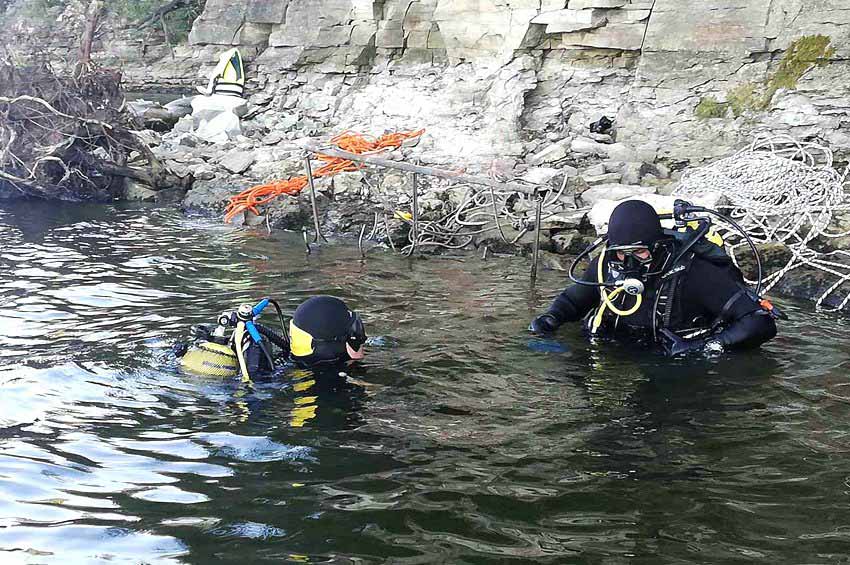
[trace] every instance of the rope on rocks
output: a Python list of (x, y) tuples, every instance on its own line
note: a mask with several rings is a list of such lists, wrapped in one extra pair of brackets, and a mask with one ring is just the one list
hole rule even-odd
[[(225, 221), (229, 222), (236, 216), (245, 211), (250, 211), (259, 216), (258, 207), (267, 204), (283, 194), (294, 196), (300, 193), (308, 184), (307, 176), (303, 175), (251, 187), (232, 197), (225, 211)], [(407, 140), (421, 136), (426, 131), (422, 129), (417, 131), (384, 134), (376, 139), (362, 134), (346, 131), (331, 139), (331, 143), (345, 151), (357, 154), (373, 154), (400, 147)], [(357, 171), (363, 166), (352, 161), (318, 154), (318, 159), (325, 164), (312, 173), (315, 178), (330, 177), (343, 172)]]
[[(490, 233), (497, 234), (505, 243), (514, 244), (527, 232), (533, 230), (534, 196), (512, 192), (498, 193), (493, 190), (479, 190), (468, 185), (455, 185), (459, 188), (465, 187), (465, 191), (457, 206), (445, 201), (445, 207), (442, 215), (431, 220), (420, 220), (416, 247), (438, 247), (451, 250), (464, 248), (475, 242), (475, 237)], [(547, 219), (566, 208), (561, 199), (568, 183), (564, 182), (558, 191), (550, 190), (546, 191), (543, 203), (543, 220)], [(510, 242), (506, 239), (503, 229), (508, 224), (521, 234)], [(406, 251), (414, 243), (412, 229), (408, 234), (409, 244), (401, 250)]]
[[(745, 229), (756, 243), (782, 243), (790, 250), (791, 257), (786, 264), (765, 276), (763, 289), (769, 292), (788, 272), (801, 267), (807, 267), (828, 273), (838, 279), (817, 298), (816, 307), (831, 311), (841, 311), (850, 301), (850, 292), (844, 297), (836, 308), (824, 308), (823, 303), (844, 284), (850, 282), (850, 252), (842, 250), (825, 251), (827, 240), (850, 235), (850, 231), (838, 233), (831, 231), (836, 213), (850, 209), (844, 184), (850, 168), (842, 175), (835, 169), (833, 153), (829, 148), (815, 143), (798, 141), (788, 136), (762, 137), (756, 139), (750, 147), (736, 154), (705, 166), (687, 171), (674, 192), (675, 196), (686, 198), (698, 195), (719, 195), (721, 200), (717, 207), (724, 210)], [(727, 226), (723, 226), (736, 264), (735, 251), (746, 243)]]

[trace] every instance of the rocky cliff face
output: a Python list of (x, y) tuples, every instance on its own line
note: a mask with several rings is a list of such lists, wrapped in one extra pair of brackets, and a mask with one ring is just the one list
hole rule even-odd
[[(511, 161), (539, 153), (554, 143), (569, 151), (572, 138), (587, 134), (587, 125), (603, 115), (616, 117), (616, 146), (609, 157), (624, 161), (699, 160), (735, 149), (760, 132), (786, 132), (798, 137), (817, 136), (838, 148), (850, 146), (850, 94), (845, 80), (850, 42), (850, 4), (843, 0), (553, 0), (210, 0), (195, 24), (183, 63), (213, 62), (215, 52), (225, 46), (240, 45), (252, 61), (252, 103), (272, 110), (269, 119), (290, 121), (296, 118), (308, 130), (357, 128), (370, 132), (418, 127), (429, 128), (428, 154), (437, 161), (480, 163), (495, 159)], [(770, 81), (793, 40), (817, 34), (828, 36), (833, 51), (830, 64), (812, 69), (791, 89), (779, 89), (767, 104), (731, 105), (728, 100)]]

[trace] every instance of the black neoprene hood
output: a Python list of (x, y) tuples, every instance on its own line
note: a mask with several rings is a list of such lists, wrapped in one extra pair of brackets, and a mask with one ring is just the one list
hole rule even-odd
[(629, 200), (619, 204), (613, 211), (609, 220), (608, 235), (609, 246), (632, 245), (642, 245), (650, 247), (656, 242), (664, 237), (664, 235), (658, 214), (650, 204), (639, 200)]
[(350, 311), (346, 304), (338, 298), (323, 295), (310, 298), (300, 305), (296, 310), (293, 317), (295, 324), (304, 331), (312, 335), (314, 339), (343, 341), (347, 337), (352, 323)]

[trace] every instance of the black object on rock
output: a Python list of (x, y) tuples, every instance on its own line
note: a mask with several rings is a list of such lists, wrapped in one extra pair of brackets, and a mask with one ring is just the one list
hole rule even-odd
[(609, 118), (607, 116), (603, 116), (597, 121), (590, 124), (589, 128), (592, 133), (604, 134), (608, 134), (611, 130), (614, 122)]

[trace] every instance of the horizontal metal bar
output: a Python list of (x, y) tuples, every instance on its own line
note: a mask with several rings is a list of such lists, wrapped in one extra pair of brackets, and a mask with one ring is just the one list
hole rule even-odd
[(525, 194), (535, 194), (540, 190), (545, 190), (549, 187), (531, 185), (524, 185), (513, 183), (504, 183), (485, 177), (474, 176), (438, 168), (410, 164), (406, 162), (387, 159), (372, 155), (360, 155), (344, 151), (336, 148), (325, 147), (309, 141), (299, 144), (302, 148), (313, 153), (335, 157), (375, 166), (422, 174), (452, 180), (457, 182), (487, 186), (503, 192), (517, 192)]

